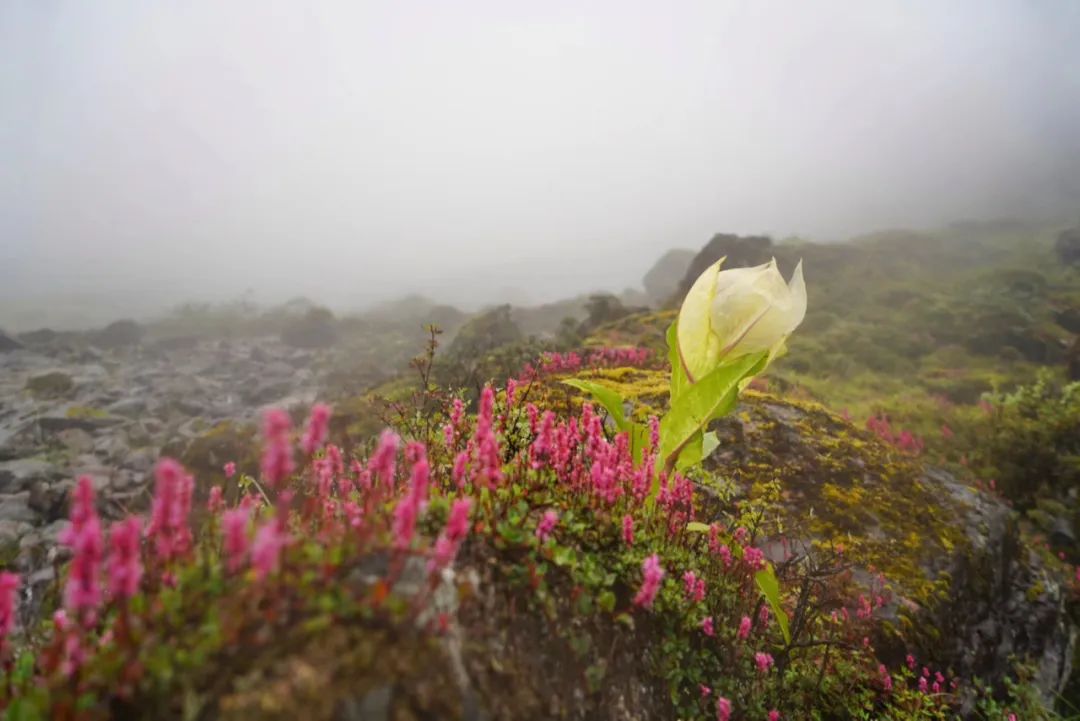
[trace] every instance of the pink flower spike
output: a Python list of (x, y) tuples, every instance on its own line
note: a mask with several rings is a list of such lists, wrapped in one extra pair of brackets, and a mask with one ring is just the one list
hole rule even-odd
[(216, 515), (224, 508), (225, 503), (221, 486), (217, 485), (210, 488), (207, 504), (207, 509), (211, 514)]
[(274, 487), (291, 475), (295, 469), (292, 445), (290, 437), (291, 429), (291, 420), (286, 412), (280, 409), (270, 409), (264, 416), (264, 451), (261, 464), (262, 475), (269, 486)]
[(98, 580), (104, 553), (104, 544), (101, 526), (94, 504), (94, 493), (92, 479), (88, 476), (82, 476), (78, 480), (73, 496), (70, 525), (61, 532), (59, 541), (72, 549), (73, 555), (64, 592), (64, 603), (66, 608), (74, 613), (84, 624), (91, 625), (96, 619), (96, 610), (102, 601), (102, 591)]
[(647, 609), (651, 609), (665, 574), (657, 554), (653, 554), (645, 559), (642, 564), (643, 582), (634, 599), (634, 604)]
[(17, 594), (20, 584), (20, 577), (12, 572), (0, 572), (0, 643), (10, 635), (15, 626), (17, 603)]
[(699, 684), (699, 691), (702, 699), (706, 698), (711, 695), (712, 689), (708, 686), (703, 684)]
[(759, 653), (755, 653), (755, 664), (759, 673), (766, 674), (772, 667), (774, 663), (773, 657), (767, 653), (757, 652)]
[(751, 619), (747, 616), (744, 615), (740, 622), (737, 634), (737, 638), (741, 640), (746, 640), (749, 636), (751, 631), (752, 623)]
[(730, 721), (732, 712), (732, 705), (730, 700), (724, 697), (718, 697), (716, 706), (717, 714), (717, 721)]
[(226, 479), (232, 479), (236, 474), (237, 468), (235, 462), (229, 462), (225, 463), (223, 469)]
[(632, 516), (628, 514), (625, 514), (622, 520), (622, 539), (627, 546), (632, 546), (634, 542), (634, 522)]
[(270, 519), (259, 528), (251, 548), (252, 563), (256, 570), (257, 577), (262, 580), (277, 570), (280, 563), (281, 554), (288, 540), (287, 534), (283, 532), (280, 522), (276, 519)]
[(307, 428), (301, 440), (301, 449), (307, 455), (312, 455), (322, 447), (327, 439), (331, 414), (331, 407), (322, 403), (317, 403), (312, 407)]
[(131, 516), (124, 520), (113, 524), (110, 530), (110, 549), (108, 563), (109, 592), (114, 599), (128, 599), (134, 596), (138, 591), (143, 572), (141, 560), (141, 520), (136, 516)]
[(227, 569), (231, 573), (235, 573), (243, 566), (248, 550), (248, 526), (249, 510), (243, 506), (225, 512), (222, 516), (223, 549), (226, 560)]
[(780, 721), (781, 715), (779, 711), (775, 709), (768, 711), (767, 721)]
[(711, 616), (708, 616), (703, 619), (701, 623), (701, 628), (704, 634), (709, 637), (713, 637), (715, 635), (715, 631), (713, 619)]
[(551, 535), (559, 520), (558, 514), (554, 511), (549, 509), (543, 515), (537, 526), (535, 534), (542, 545)]

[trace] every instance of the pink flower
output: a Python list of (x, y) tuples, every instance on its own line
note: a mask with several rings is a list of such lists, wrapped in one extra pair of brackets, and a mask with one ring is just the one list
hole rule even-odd
[(714, 622), (712, 616), (707, 616), (701, 622), (701, 628), (704, 634), (709, 637), (713, 637), (715, 634)]
[(893, 688), (893, 683), (891, 675), (884, 664), (879, 664), (878, 671), (882, 684), (883, 690), (887, 693), (891, 692)]
[(156, 553), (161, 560), (166, 561), (176, 558), (186, 553), (191, 548), (192, 538), (188, 522), (195, 479), (185, 473), (179, 463), (172, 459), (164, 458), (159, 461), (155, 470), (156, 481), (155, 496), (152, 503), (150, 523), (146, 534), (154, 539)]
[(751, 631), (752, 623), (751, 619), (747, 616), (744, 615), (740, 622), (737, 634), (737, 638), (741, 640), (746, 640), (749, 636)]
[(469, 514), (472, 504), (471, 498), (463, 498), (453, 501), (446, 525), (435, 544), (433, 556), (429, 562), (429, 572), (433, 572), (449, 566), (453, 561), (469, 529)]
[(774, 663), (773, 657), (767, 653), (757, 652), (759, 653), (755, 653), (755, 662), (758, 672), (764, 674), (768, 672), (772, 667)]
[(703, 579), (698, 579), (693, 571), (686, 571), (682, 578), (684, 585), (685, 594), (690, 601), (694, 603), (699, 603), (704, 600), (706, 592), (705, 583)]
[(307, 455), (311, 455), (321, 448), (327, 439), (331, 414), (331, 407), (322, 403), (317, 403), (312, 407), (307, 428), (301, 440), (301, 449)]
[(395, 506), (393, 531), (395, 538), (395, 548), (404, 549), (410, 547), (415, 531), (416, 523), (427, 501), (430, 472), (423, 444), (410, 444), (407, 451), (414, 458), (409, 493)]
[(628, 514), (625, 514), (622, 520), (622, 539), (627, 546), (632, 546), (634, 542), (634, 522), (632, 516)]
[(100, 522), (94, 504), (94, 493), (92, 479), (88, 476), (82, 476), (78, 480), (73, 496), (70, 525), (62, 531), (59, 537), (60, 542), (74, 551), (64, 592), (65, 607), (82, 618), (84, 623), (90, 624), (94, 621), (95, 612), (101, 601), (102, 594), (98, 578), (104, 553), (103, 535)]
[(651, 609), (665, 574), (657, 554), (653, 554), (644, 560), (642, 564), (643, 582), (634, 599), (634, 604), (647, 609)]
[(920, 692), (924, 693), (928, 693), (928, 683), (927, 678), (924, 676), (919, 678), (919, 682), (918, 687)]
[(10, 635), (14, 627), (16, 619), (17, 594), (20, 583), (20, 577), (12, 572), (0, 572), (0, 643)]
[(137, 593), (143, 572), (140, 553), (141, 549), (141, 520), (136, 516), (131, 516), (124, 520), (113, 524), (110, 530), (110, 550), (108, 560), (109, 591), (113, 598), (130, 598)]
[(780, 721), (781, 715), (778, 710), (774, 709), (768, 712), (767, 721)]
[(559, 519), (558, 514), (553, 510), (548, 509), (543, 515), (536, 528), (535, 535), (539, 539), (540, 543), (544, 543), (550, 536), (557, 524)]
[(235, 462), (229, 462), (225, 463), (223, 468), (226, 479), (230, 479), (234, 477), (236, 473), (237, 469)]
[(224, 507), (225, 503), (221, 486), (216, 485), (210, 488), (207, 503), (207, 510), (214, 515), (218, 514)]
[(279, 519), (270, 519), (259, 528), (251, 548), (252, 563), (256, 570), (257, 577), (261, 580), (276, 571), (279, 565), (281, 553), (288, 541), (288, 535), (283, 531)]
[(712, 693), (712, 689), (708, 686), (703, 684), (699, 684), (699, 690), (700, 694), (703, 699), (708, 697)]
[(269, 486), (274, 487), (291, 475), (295, 469), (292, 445), (290, 438), (291, 426), (291, 420), (286, 412), (280, 409), (269, 409), (264, 416), (264, 450), (261, 463), (262, 475)]
[(718, 697), (716, 706), (717, 714), (717, 721), (730, 721), (732, 712), (732, 705), (729, 699), (722, 697)]
[(389, 488), (393, 487), (396, 468), (396, 460), (399, 444), (399, 438), (393, 431), (386, 429), (381, 434), (376, 448), (369, 461), (368, 469), (371, 473), (373, 480), (377, 480)]
[(764, 553), (758, 548), (748, 546), (743, 549), (743, 560), (752, 570), (757, 571), (764, 569), (766, 565)]
[(233, 574), (243, 565), (248, 549), (248, 536), (247, 532), (249, 513), (247, 508), (239, 507), (225, 512), (222, 516), (223, 549), (228, 570)]
[(909, 669), (914, 670), (917, 664), (914, 656), (909, 653), (906, 657), (906, 663)]

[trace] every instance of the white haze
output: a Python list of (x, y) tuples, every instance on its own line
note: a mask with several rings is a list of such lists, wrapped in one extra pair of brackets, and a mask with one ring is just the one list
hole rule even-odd
[(137, 316), (186, 298), (235, 298), (247, 289), (271, 301), (302, 293), (343, 307), (416, 292), (463, 304), (510, 296), (539, 302), (594, 289), (634, 286), (664, 249), (699, 246), (715, 231), (834, 238), (885, 226), (923, 227), (959, 218), (1080, 214), (1080, 4), (1071, 0), (838, 2), (416, 1), (354, 2), (5, 0), (0, 6), (0, 310), (64, 296)]

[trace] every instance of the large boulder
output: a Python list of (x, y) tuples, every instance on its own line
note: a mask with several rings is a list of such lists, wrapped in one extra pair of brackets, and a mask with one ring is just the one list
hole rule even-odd
[(695, 257), (694, 251), (683, 249), (672, 249), (665, 253), (650, 269), (643, 278), (643, 285), (649, 301), (654, 306), (660, 306), (670, 298), (678, 289), (682, 280)]
[(16, 340), (0, 330), (0, 353), (13, 351), (22, 348), (22, 344), (17, 341)]
[(132, 320), (125, 319), (116, 321), (108, 325), (104, 329), (92, 334), (92, 342), (104, 348), (115, 349), (133, 346), (139, 343), (145, 332), (141, 325)]
[(1055, 250), (1059, 259), (1063, 264), (1073, 266), (1080, 265), (1080, 226), (1068, 229), (1060, 233), (1055, 244)]
[(675, 294), (670, 300), (671, 304), (677, 305), (687, 293), (693, 283), (704, 270), (721, 258), (726, 258), (724, 268), (750, 267), (768, 262), (772, 256), (773, 243), (768, 236), (742, 236), (721, 233), (715, 235), (691, 261)]

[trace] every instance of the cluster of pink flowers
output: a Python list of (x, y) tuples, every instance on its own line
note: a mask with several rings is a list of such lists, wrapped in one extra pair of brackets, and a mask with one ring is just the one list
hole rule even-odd
[(648, 609), (652, 607), (666, 572), (661, 565), (658, 554), (653, 554), (645, 559), (642, 564), (642, 571), (643, 577), (642, 584), (634, 598), (634, 604)]
[(155, 471), (156, 487), (151, 509), (151, 518), (146, 534), (153, 539), (158, 558), (164, 563), (183, 556), (191, 549), (192, 537), (188, 520), (192, 505), (192, 498), (194, 490), (194, 480), (176, 460), (164, 458), (158, 462)]
[(770, 653), (758, 652), (755, 655), (755, 664), (759, 673), (766, 674), (774, 666), (774, 660)]
[(553, 510), (546, 510), (537, 526), (535, 534), (541, 543), (544, 543), (551, 535), (559, 520), (558, 514)]
[(73, 495), (70, 525), (63, 530), (59, 537), (60, 542), (72, 549), (73, 556), (64, 592), (64, 606), (87, 625), (94, 623), (96, 611), (103, 598), (99, 578), (104, 552), (102, 528), (94, 503), (94, 490), (90, 476), (83, 476), (78, 479)]
[(904, 452), (913, 455), (918, 455), (922, 453), (925, 447), (923, 439), (906, 430), (897, 432), (893, 429), (888, 417), (884, 414), (867, 418), (866, 428), (887, 443)]
[[(502, 452), (496, 433), (494, 407), (495, 397), (493, 389), (486, 385), (480, 396), (475, 432), (455, 457), (453, 473), (453, 479), (458, 488), (463, 488), (469, 481), (477, 488), (488, 488), (499, 485), (503, 479), (503, 467)], [(450, 446), (451, 451), (458, 449), (455, 443)], [(452, 416), (450, 424), (455, 424)]]
[(19, 576), (12, 572), (0, 572), (0, 646), (9, 637), (14, 628), (16, 620), (17, 595), (20, 584)]
[(532, 380), (552, 375), (571, 374), (590, 368), (621, 367), (641, 367), (647, 365), (652, 359), (654, 354), (650, 349), (637, 347), (609, 347), (590, 350), (582, 353), (574, 352), (563, 353), (549, 352), (542, 354), (537, 365), (527, 364), (520, 374), (521, 379)]
[(705, 600), (706, 592), (706, 587), (705, 580), (699, 577), (692, 571), (688, 571), (683, 574), (684, 591), (687, 599), (693, 603), (700, 603)]
[(261, 465), (262, 477), (272, 489), (294, 473), (295, 467), (291, 435), (292, 424), (288, 413), (280, 409), (270, 409), (264, 416), (263, 434), (264, 440), (264, 449)]
[(301, 440), (301, 449), (306, 455), (311, 455), (321, 448), (326, 441), (329, 431), (329, 423), (331, 415), (331, 407), (322, 403), (316, 403), (311, 410), (308, 425)]
[(461, 498), (454, 501), (451, 507), (447, 523), (434, 545), (433, 555), (429, 563), (429, 570), (433, 572), (445, 568), (451, 564), (457, 555), (460, 546), (468, 534), (469, 526), (469, 515), (472, 505), (471, 498)]
[(428, 490), (430, 478), (430, 470), (424, 446), (418, 443), (410, 443), (406, 449), (406, 456), (413, 459), (410, 485), (407, 493), (395, 506), (393, 531), (395, 548), (404, 549), (411, 547), (417, 521), (428, 499)]
[(112, 525), (109, 538), (110, 544), (108, 566), (109, 591), (113, 598), (126, 599), (133, 597), (138, 591), (143, 572), (141, 557), (141, 538), (142, 522), (138, 516), (131, 516)]

